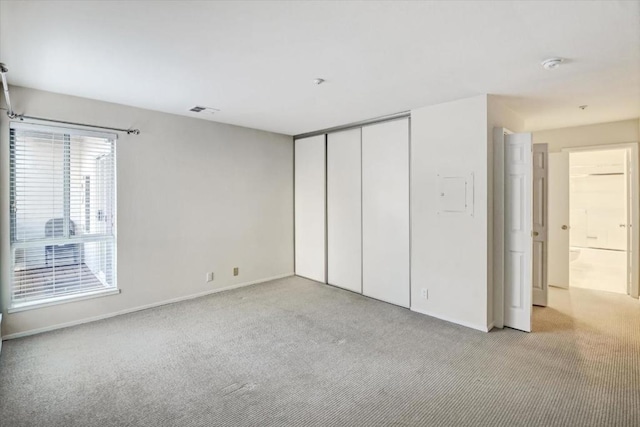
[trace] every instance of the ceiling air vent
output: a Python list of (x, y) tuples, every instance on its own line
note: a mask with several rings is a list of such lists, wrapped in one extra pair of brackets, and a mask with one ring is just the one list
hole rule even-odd
[(211, 107), (197, 106), (192, 107), (189, 111), (197, 113), (206, 112), (212, 114), (213, 114), (220, 111), (221, 110), (217, 109)]

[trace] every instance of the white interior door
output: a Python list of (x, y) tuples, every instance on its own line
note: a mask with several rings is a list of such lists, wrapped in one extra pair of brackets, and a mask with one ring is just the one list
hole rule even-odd
[(529, 332), (531, 328), (532, 298), (532, 151), (532, 139), (531, 134), (506, 134), (505, 139), (505, 155), (504, 159), (505, 173), (505, 238), (504, 287), (505, 291), (504, 306), (504, 325), (513, 328)]
[(326, 249), (325, 220), (326, 216), (325, 145), (325, 135), (295, 140), (295, 271), (297, 275), (321, 282), (326, 282)]
[(328, 283), (340, 287), (356, 292), (362, 293), (362, 211), (361, 206), (362, 194), (361, 171), (361, 128), (328, 134), (327, 137), (327, 241)]
[(410, 306), (409, 210), (409, 119), (403, 119), (362, 127), (362, 157), (363, 267), (363, 294), (374, 298), (405, 307)]
[(569, 152), (564, 152), (548, 153), (548, 195), (548, 285), (564, 288), (569, 288), (569, 208)]
[(532, 231), (533, 237), (532, 255), (533, 265), (532, 276), (533, 298), (533, 305), (547, 306), (548, 296), (548, 287), (547, 283), (548, 275), (548, 191), (548, 149), (547, 144), (533, 144), (533, 213), (532, 217), (533, 223)]

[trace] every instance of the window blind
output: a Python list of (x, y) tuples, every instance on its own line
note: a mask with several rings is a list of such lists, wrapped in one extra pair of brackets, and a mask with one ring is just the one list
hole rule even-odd
[(10, 131), (10, 234), (12, 263), (11, 286), (12, 308), (97, 293), (116, 288), (116, 216), (115, 135), (35, 126), (23, 127), (12, 124)]

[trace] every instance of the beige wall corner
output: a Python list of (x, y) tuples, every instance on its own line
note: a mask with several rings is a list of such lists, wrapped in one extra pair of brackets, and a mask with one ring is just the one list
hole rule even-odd
[[(293, 270), (293, 137), (219, 123), (19, 87), (11, 87), (11, 95), (16, 111), (46, 118), (108, 126), (141, 128), (140, 136), (121, 134), (117, 143), (117, 257), (119, 294), (7, 314), (10, 303), (9, 277), (12, 262), (9, 247), (9, 215), (0, 215), (2, 282), (3, 335), (18, 334), (58, 325), (67, 325), (185, 298), (235, 286), (290, 274)], [(4, 113), (0, 115), (0, 212), (9, 212), (9, 121)], [(215, 281), (206, 283), (206, 272), (215, 272)], [(240, 267), (240, 276), (233, 276), (233, 267)]]

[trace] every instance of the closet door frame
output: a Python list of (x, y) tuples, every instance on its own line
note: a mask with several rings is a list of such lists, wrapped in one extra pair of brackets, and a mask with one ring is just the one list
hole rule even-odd
[(316, 136), (324, 136), (324, 176), (325, 180), (324, 189), (324, 263), (325, 270), (323, 283), (331, 284), (327, 282), (329, 277), (328, 252), (328, 158), (327, 152), (329, 135), (348, 130), (360, 129), (361, 139), (361, 148), (360, 152), (361, 158), (361, 248), (361, 289), (359, 293), (363, 294), (364, 284), (364, 277), (363, 264), (364, 258), (363, 237), (363, 226), (362, 217), (363, 213), (362, 194), (362, 188), (364, 184), (362, 173), (362, 158), (363, 148), (362, 133), (364, 127), (406, 119), (408, 129), (407, 150), (408, 155), (407, 160), (408, 202), (408, 252), (409, 256), (407, 270), (409, 289), (408, 305), (399, 305), (407, 308), (411, 308), (411, 269), (412, 237), (411, 229), (412, 223), (411, 212), (411, 120), (410, 112), (403, 112), (363, 121), (298, 135), (293, 137), (294, 143), (294, 268), (298, 276), (296, 267), (297, 258), (296, 217), (296, 191), (295, 186), (296, 166), (295, 161), (296, 141)]

